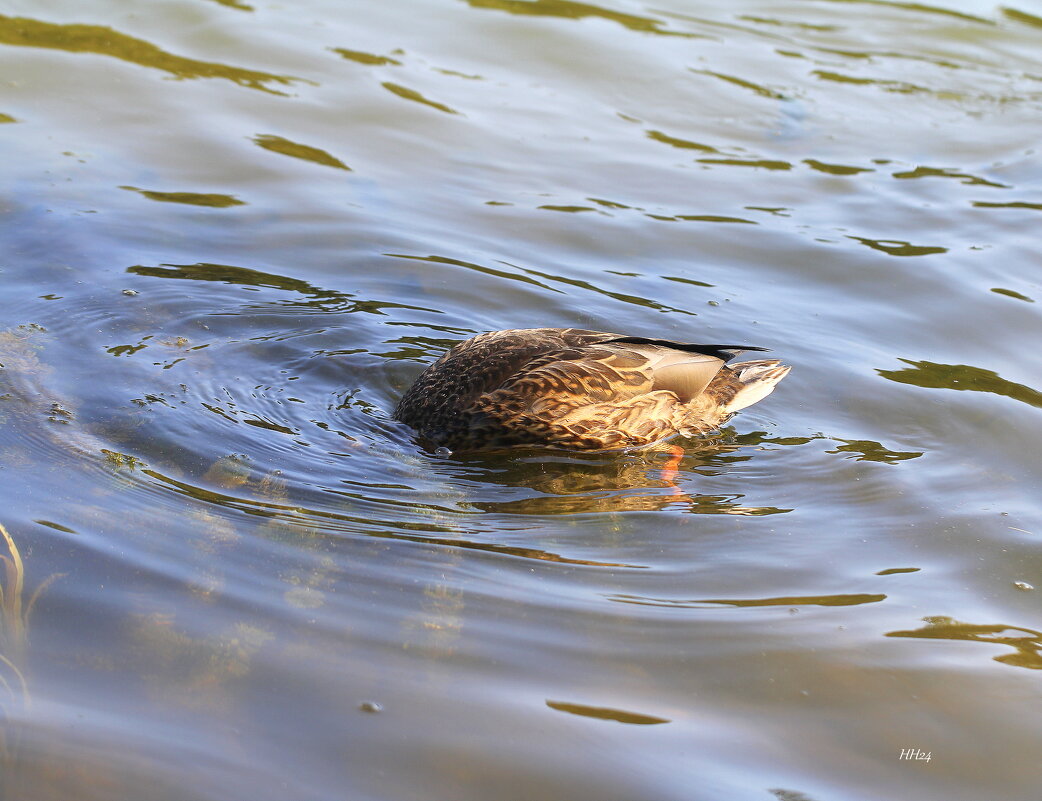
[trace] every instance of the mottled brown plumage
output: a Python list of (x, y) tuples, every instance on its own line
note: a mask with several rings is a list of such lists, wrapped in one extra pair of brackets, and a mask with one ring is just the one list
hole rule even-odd
[(425, 441), (455, 450), (530, 445), (569, 449), (599, 450), (644, 446), (681, 434), (700, 434), (714, 429), (740, 409), (765, 397), (790, 370), (775, 359), (725, 365), (742, 350), (764, 350), (753, 347), (687, 344), (578, 329), (543, 328), (505, 330), (482, 334), (457, 345), (425, 370), (399, 402), (393, 417), (415, 428)]

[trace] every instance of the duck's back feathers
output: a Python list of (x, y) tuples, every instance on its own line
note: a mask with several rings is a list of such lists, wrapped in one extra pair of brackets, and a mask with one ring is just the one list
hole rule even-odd
[[(729, 369), (725, 364), (736, 352), (763, 348), (714, 345), (696, 345), (577, 329), (531, 329), (490, 332), (461, 343), (428, 368), (401, 400), (393, 417), (415, 427), (426, 440), (453, 448), (466, 448), (534, 444), (565, 448), (601, 449), (644, 445), (681, 433), (711, 430), (732, 413), (769, 393), (789, 368), (778, 368), (758, 396), (756, 372), (748, 372), (749, 381), (742, 380), (741, 364)], [(774, 360), (748, 364), (779, 366)]]

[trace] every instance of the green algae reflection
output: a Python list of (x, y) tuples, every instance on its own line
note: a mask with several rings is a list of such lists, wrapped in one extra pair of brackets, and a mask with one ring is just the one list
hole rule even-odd
[(932, 616), (921, 619), (927, 624), (917, 629), (886, 632), (886, 637), (978, 642), (1010, 647), (1014, 652), (991, 657), (997, 662), (1010, 666), (1038, 670), (1042, 669), (1042, 632), (1029, 628), (999, 624), (973, 624), (959, 621), (947, 616)]
[(404, 99), (434, 108), (444, 113), (456, 115), (460, 113), (459, 112), (444, 104), (428, 99), (420, 93), (412, 89), (390, 82), (383, 82), (382, 85), (385, 89), (398, 96)]
[(301, 79), (182, 57), (165, 51), (147, 41), (127, 35), (106, 26), (82, 24), (56, 24), (23, 17), (0, 16), (0, 44), (61, 50), (77, 53), (90, 53), (112, 57), (141, 66), (166, 72), (179, 79), (215, 78), (227, 80), (242, 86), (276, 94), (286, 94), (271, 88), (269, 84), (289, 85)]
[(358, 51), (344, 48), (331, 48), (332, 52), (336, 53), (344, 59), (367, 65), (373, 65), (377, 66), (384, 65), (401, 65), (402, 62), (388, 56), (383, 56), (362, 51)]
[(1002, 395), (1038, 408), (1042, 408), (1042, 393), (1028, 386), (1004, 379), (993, 371), (967, 365), (954, 365), (899, 359), (910, 367), (899, 370), (876, 370), (880, 376), (899, 383), (909, 384), (925, 388), (939, 388), (963, 391), (975, 391)]
[(581, 704), (558, 701), (547, 700), (546, 705), (552, 709), (580, 716), (628, 724), (641, 725), (654, 725), (672, 722), (669, 719), (607, 707), (598, 707)]
[(228, 208), (247, 204), (245, 202), (231, 195), (216, 193), (171, 192), (147, 190), (125, 185), (118, 188), (136, 192), (147, 198), (158, 202), (173, 203), (214, 208)]
[(255, 144), (269, 151), (294, 158), (311, 162), (321, 165), (349, 171), (350, 167), (324, 150), (292, 141), (279, 136), (259, 134), (251, 139)]
[(568, 0), (466, 0), (471, 7), (476, 8), (497, 10), (519, 15), (555, 17), (569, 19), (598, 18), (618, 23), (628, 29), (645, 33), (693, 38), (707, 38), (699, 34), (665, 30), (661, 28), (662, 22), (653, 18), (623, 13), (600, 7), (596, 5)]

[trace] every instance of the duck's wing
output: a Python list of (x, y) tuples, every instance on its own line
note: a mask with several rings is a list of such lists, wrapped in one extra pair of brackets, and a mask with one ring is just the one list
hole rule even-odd
[(715, 356), (653, 344), (608, 342), (549, 351), (530, 360), (492, 393), (501, 401), (525, 401), (526, 411), (538, 413), (544, 408), (565, 405), (575, 408), (596, 403), (622, 402), (638, 396), (664, 390), (673, 393), (679, 401), (686, 403), (701, 394), (724, 365), (725, 360)]
[(392, 416), (424, 432), (439, 430), (453, 424), (453, 419), (466, 410), (480, 397), (501, 387), (511, 378), (523, 374), (534, 360), (545, 360), (548, 354), (562, 352), (616, 336), (610, 333), (573, 329), (511, 329), (484, 333), (458, 344), (444, 354), (421, 374), (400, 400)]
[(598, 439), (600, 447), (614, 447), (651, 442), (676, 433), (684, 417), (683, 406), (702, 393), (724, 365), (724, 360), (710, 355), (674, 349), (656, 344), (603, 342), (597, 344), (552, 351), (532, 360), (495, 390), (479, 395), (471, 407), (475, 427), (508, 430), (521, 436), (530, 431), (533, 440), (550, 442), (588, 438)]

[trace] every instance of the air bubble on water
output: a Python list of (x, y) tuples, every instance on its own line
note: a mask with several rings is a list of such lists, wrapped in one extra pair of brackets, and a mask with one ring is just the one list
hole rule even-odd
[(435, 455), (440, 458), (446, 458), (452, 455), (452, 451), (448, 448), (443, 446), (437, 448), (434, 452)]

